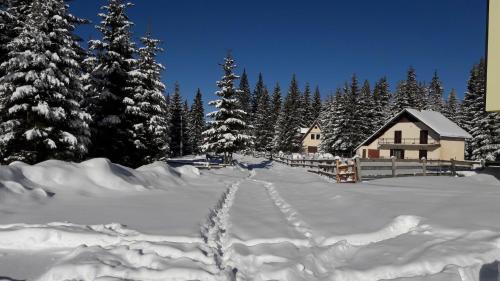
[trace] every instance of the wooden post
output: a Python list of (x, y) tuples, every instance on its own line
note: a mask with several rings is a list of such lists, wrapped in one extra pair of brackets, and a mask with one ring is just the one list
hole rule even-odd
[(452, 176), (456, 176), (457, 175), (456, 170), (456, 168), (455, 159), (450, 159), (451, 164), (451, 168)]
[(396, 177), (396, 157), (393, 156), (391, 157), (392, 161), (392, 177)]
[(356, 177), (356, 182), (360, 182), (362, 179), (361, 170), (362, 170), (361, 166), (361, 162), (360, 158), (356, 157), (355, 160)]
[(427, 174), (426, 172), (427, 168), (427, 161), (425, 157), (423, 158), (422, 159), (423, 175), (424, 176), (428, 175)]

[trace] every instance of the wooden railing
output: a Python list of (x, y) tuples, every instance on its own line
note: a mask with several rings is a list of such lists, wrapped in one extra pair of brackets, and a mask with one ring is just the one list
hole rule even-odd
[(388, 138), (380, 138), (378, 142), (379, 145), (385, 145), (390, 144), (390, 145), (394, 144), (399, 145), (399, 144), (404, 145), (431, 145), (440, 144), (436, 140), (430, 139), (423, 140), (423, 141), (419, 138), (404, 138), (400, 139)]
[[(358, 158), (355, 160), (348, 160), (355, 164), (358, 174), (359, 180), (366, 180), (380, 178), (414, 176), (438, 176), (443, 175), (454, 176), (463, 171), (472, 171), (478, 167), (482, 167), (482, 163), (477, 161), (439, 160), (434, 160), (398, 159), (394, 158), (388, 159), (364, 159)], [(289, 156), (281, 157), (277, 156), (273, 156), (274, 161), (288, 165), (292, 167), (301, 167), (306, 168), (311, 172), (327, 176), (332, 178), (336, 176), (336, 167), (334, 159), (294, 159)]]

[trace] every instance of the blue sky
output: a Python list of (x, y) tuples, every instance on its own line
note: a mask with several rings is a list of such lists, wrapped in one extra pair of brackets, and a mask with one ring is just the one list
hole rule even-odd
[[(206, 101), (212, 97), (221, 74), (218, 64), (226, 54), (226, 50), (231, 49), (239, 67), (238, 72), (246, 68), (253, 85), (259, 72), (263, 73), (266, 85), (271, 88), (279, 81), (285, 94), (291, 77), (295, 72), (302, 88), (306, 82), (319, 86), (324, 97), (344, 83), (355, 72), (361, 80), (367, 79), (373, 82), (386, 74), (393, 88), (398, 81), (405, 78), (407, 68), (411, 65), (416, 68), (419, 80), (430, 81), (434, 70), (438, 70), (447, 92), (455, 87), (461, 97), (466, 88), (466, 83), (471, 66), (484, 55), (485, 43), (486, 0), (384, 0), (379, 1), (367, 0), (347, 1), (343, 0), (321, 1), (265, 1), (187, 0), (183, 1), (167, 0), (133, 0), (134, 6), (129, 9), (129, 17), (135, 22), (134, 35), (136, 39), (144, 34), (149, 24), (152, 28), (154, 36), (164, 41), (165, 53), (158, 58), (167, 68), (163, 79), (171, 93), (175, 80), (180, 83), (183, 96), (191, 101), (197, 87), (201, 88)], [(106, 0), (74, 0), (69, 3), (75, 15), (92, 20), (93, 24), (79, 28), (78, 32), (85, 40), (99, 37), (93, 27), (99, 20), (97, 13)]]

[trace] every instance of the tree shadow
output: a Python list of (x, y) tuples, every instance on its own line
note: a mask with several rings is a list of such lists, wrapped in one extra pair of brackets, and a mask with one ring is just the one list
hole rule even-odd
[(249, 164), (246, 166), (249, 170), (256, 169), (268, 169), (273, 165), (271, 165), (273, 161), (271, 160), (266, 160), (259, 163)]
[(495, 262), (488, 264), (483, 265), (480, 270), (479, 275), (479, 281), (496, 281), (500, 280), (500, 263), (499, 261), (495, 261)]
[(0, 281), (25, 281), (27, 280), (17, 279), (16, 279), (4, 276), (0, 276)]
[(479, 173), (482, 174), (490, 175), (494, 177), (498, 180), (500, 181), (500, 166), (489, 166), (491, 167), (487, 167), (481, 170)]

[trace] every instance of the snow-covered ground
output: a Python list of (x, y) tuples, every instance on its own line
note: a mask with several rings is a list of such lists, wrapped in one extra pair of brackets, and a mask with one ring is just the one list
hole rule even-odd
[(337, 184), (299, 168), (292, 168), (260, 159), (242, 158), (240, 166), (216, 170), (198, 170), (190, 166), (173, 168), (163, 163), (157, 163), (134, 170), (119, 166), (102, 159), (95, 159), (79, 164), (50, 161), (33, 166), (18, 163), (0, 168), (0, 279), (15, 280), (293, 280), (399, 280), (403, 281), (430, 280), (499, 281), (500, 239), (500, 182), (496, 177), (480, 174), (462, 178), (440, 177), (422, 177), (386, 179), (357, 184)]

